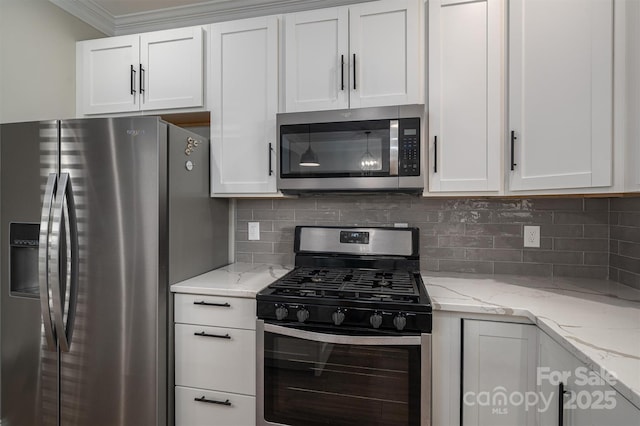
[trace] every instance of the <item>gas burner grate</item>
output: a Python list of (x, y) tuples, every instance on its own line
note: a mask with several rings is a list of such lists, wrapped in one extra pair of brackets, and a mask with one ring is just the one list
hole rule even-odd
[(400, 270), (382, 270), (329, 268), (325, 269), (320, 268), (300, 267), (290, 272), (270, 286), (275, 294), (305, 297), (326, 297), (346, 299), (374, 301), (394, 301), (417, 302), (419, 298), (419, 290), (413, 274), (408, 271)]

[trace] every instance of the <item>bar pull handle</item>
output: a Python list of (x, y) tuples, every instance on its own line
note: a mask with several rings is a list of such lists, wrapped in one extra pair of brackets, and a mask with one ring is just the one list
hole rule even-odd
[(438, 155), (437, 151), (438, 147), (437, 142), (437, 136), (434, 136), (434, 173), (437, 173), (438, 171)]
[(130, 68), (130, 93), (131, 95), (135, 95), (136, 92), (135, 87), (135, 78), (136, 70), (135, 70), (133, 65), (131, 65)]
[(357, 90), (357, 79), (356, 60), (356, 55), (354, 52), (353, 57), (353, 89), (356, 90)]
[(515, 131), (511, 130), (511, 151), (510, 155), (511, 157), (511, 161), (510, 170), (513, 171), (517, 165), (515, 162), (515, 150), (514, 152), (515, 141), (517, 138), (515, 135)]
[(559, 398), (558, 415), (558, 426), (564, 426), (564, 396), (568, 393), (565, 389), (565, 386), (563, 382), (560, 382), (558, 386), (559, 386), (559, 395), (558, 400)]
[(38, 276), (40, 295), (41, 311), (43, 322), (43, 326), (48, 348), (51, 351), (57, 351), (55, 333), (53, 323), (52, 312), (54, 308), (49, 293), (49, 277), (50, 279), (49, 266), (50, 247), (49, 245), (52, 209), (54, 194), (57, 187), (57, 174), (51, 173), (48, 178), (44, 193), (41, 217), (38, 252)]
[(222, 335), (206, 333), (207, 332), (201, 331), (203, 332), (194, 332), (194, 336), (208, 337), (224, 339), (231, 339), (231, 336), (228, 334)]
[(196, 305), (210, 306), (223, 307), (230, 307), (232, 306), (228, 303), (216, 303), (201, 301), (194, 301), (193, 304)]
[(208, 399), (203, 396), (199, 398), (194, 398), (195, 401), (200, 402), (215, 404), (227, 406), (231, 406), (232, 404), (228, 399), (224, 401), (220, 401)]
[(142, 65), (141, 63), (140, 65), (140, 72), (139, 89), (141, 94), (145, 92), (144, 83), (144, 76), (145, 70)]
[(343, 92), (345, 88), (344, 81), (344, 64), (345, 66), (344, 59), (344, 55), (341, 55), (341, 89)]
[[(58, 183), (58, 190), (54, 200), (53, 209), (53, 218), (51, 232), (51, 260), (54, 267), (51, 276), (55, 328), (59, 346), (62, 352), (69, 352), (71, 344), (73, 332), (77, 299), (79, 267), (78, 266), (79, 250), (76, 212), (74, 198), (69, 173), (61, 173)], [(61, 254), (67, 252), (67, 243), (69, 247), (70, 258), (68, 258), (70, 275), (61, 274), (61, 271), (67, 271), (67, 263), (62, 261)], [(67, 313), (63, 312), (67, 305)], [(65, 222), (65, 209), (67, 218)]]
[(271, 176), (273, 175), (272, 162), (272, 154), (273, 150), (272, 143), (269, 143), (268, 146), (268, 159), (269, 157), (268, 166), (268, 175)]

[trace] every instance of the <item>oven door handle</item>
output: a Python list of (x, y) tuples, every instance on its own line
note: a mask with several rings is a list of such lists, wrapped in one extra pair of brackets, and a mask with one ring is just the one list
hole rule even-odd
[(313, 332), (290, 327), (286, 327), (267, 323), (264, 323), (264, 331), (280, 335), (318, 342), (334, 344), (353, 345), (385, 346), (394, 345), (421, 345), (422, 341), (420, 335), (404, 336), (353, 336), (341, 335)]

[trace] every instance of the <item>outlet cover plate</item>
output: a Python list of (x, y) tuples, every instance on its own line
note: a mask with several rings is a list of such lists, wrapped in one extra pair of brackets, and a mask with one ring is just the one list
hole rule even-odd
[(260, 239), (260, 226), (259, 228), (260, 223), (258, 222), (248, 222), (248, 240), (253, 241), (261, 240)]
[(540, 226), (524, 226), (524, 247), (540, 248)]

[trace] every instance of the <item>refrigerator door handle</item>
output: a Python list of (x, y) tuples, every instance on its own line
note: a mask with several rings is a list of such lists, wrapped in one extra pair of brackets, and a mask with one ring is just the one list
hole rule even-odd
[[(53, 316), (59, 347), (62, 352), (69, 352), (73, 333), (78, 285), (78, 243), (77, 222), (74, 198), (69, 173), (61, 173), (58, 183), (58, 188), (53, 207), (53, 214), (51, 246), (52, 253), (51, 260), (54, 266), (51, 276), (51, 283), (53, 298)], [(61, 254), (63, 250), (70, 254), (63, 263)]]
[(49, 351), (57, 351), (56, 339), (52, 316), (52, 312), (53, 308), (51, 298), (49, 280), (50, 276), (49, 271), (49, 262), (50, 250), (49, 243), (52, 207), (53, 199), (57, 184), (57, 175), (54, 173), (50, 173), (46, 185), (43, 200), (39, 235), (38, 258), (38, 263), (40, 298), (41, 310), (44, 332)]

